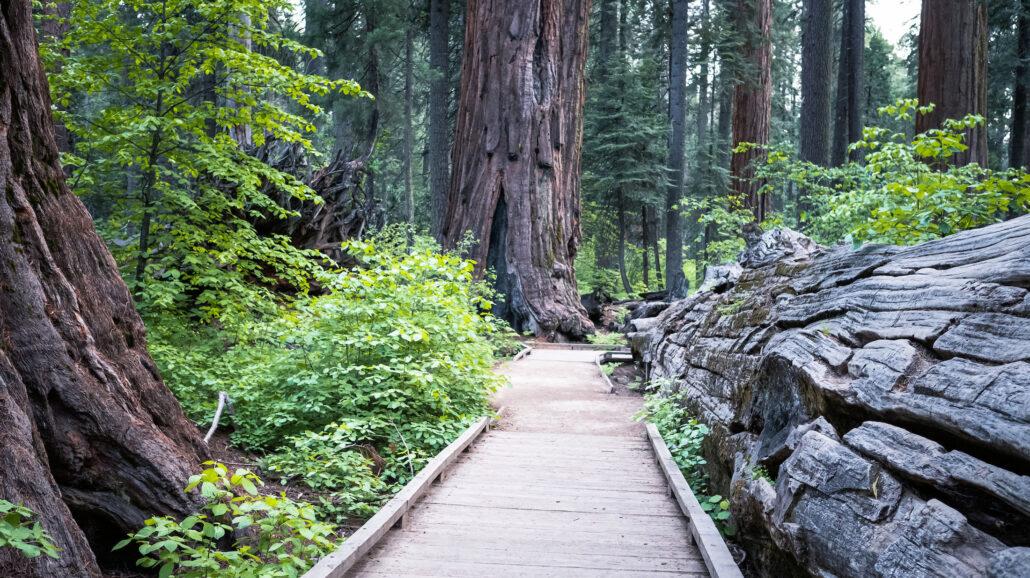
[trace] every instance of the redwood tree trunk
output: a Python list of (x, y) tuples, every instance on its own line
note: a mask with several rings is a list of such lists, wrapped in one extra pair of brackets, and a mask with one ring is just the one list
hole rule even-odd
[(574, 274), (574, 258), (580, 237), (580, 165), (589, 0), (543, 0), (529, 4), (496, 0), (468, 0), (460, 95), (449, 201), (443, 232), (446, 247), (454, 247), (469, 230), (479, 242), (470, 252), (481, 275), (487, 266), (496, 269), (498, 287), (505, 297), (497, 312), (510, 320), (517, 331), (531, 330), (546, 338), (579, 338), (593, 330), (580, 301)]
[(0, 184), (7, 192), (0, 201), (0, 498), (36, 509), (39, 521), (63, 550), (58, 561), (42, 556), (27, 561), (12, 548), (0, 548), (0, 567), (11, 576), (99, 576), (98, 561), (108, 557), (112, 545), (154, 513), (185, 515), (194, 505), (183, 491), (188, 475), (206, 452), (196, 432), (161, 379), (145, 348), (144, 328), (115, 263), (81, 202), (68, 188), (59, 163), (47, 83), (39, 61), (29, 0), (13, 0), (0, 3)]
[(429, 35), (430, 65), (433, 75), (430, 85), (429, 110), (428, 158), (430, 169), (430, 187), (431, 233), (436, 239), (442, 241), (442, 233), (447, 212), (449, 173), (448, 142), (450, 89), (448, 69), (448, 45), (449, 35), (448, 24), (450, 0), (430, 0), (430, 24)]
[(733, 117), (733, 146), (746, 142), (761, 145), (745, 152), (733, 153), (731, 161), (731, 185), (736, 194), (742, 197), (745, 208), (752, 212), (756, 221), (762, 222), (772, 209), (771, 197), (767, 194), (759, 195), (760, 183), (752, 181), (756, 163), (764, 159), (767, 153), (764, 147), (769, 142), (771, 114), (771, 44), (770, 39), (771, 17), (771, 0), (738, 0), (737, 33), (745, 40), (742, 49), (743, 60), (746, 64), (735, 90)]
[(801, 86), (802, 96), (800, 134), (800, 160), (828, 167), (830, 152), (830, 121), (831, 85), (829, 81), (832, 73), (833, 0), (804, 0), (802, 22), (802, 53)]
[[(919, 40), (919, 65), (917, 94), (921, 105), (932, 103), (937, 105), (931, 114), (916, 116), (916, 133), (938, 128), (945, 119), (959, 119), (968, 114), (986, 115), (987, 61), (987, 23), (986, 4), (981, 0), (923, 0)], [(953, 156), (950, 162), (960, 166), (975, 162), (986, 167), (987, 159), (987, 136), (985, 128), (981, 126), (966, 132), (966, 145), (970, 148)]]
[(1030, 0), (1021, 0), (1019, 4), (1017, 26), (1017, 61), (1015, 69), (1015, 81), (1013, 95), (1013, 104), (1012, 121), (1010, 137), (1010, 148), (1009, 163), (1010, 167), (1024, 167), (1028, 165), (1027, 153), (1030, 152), (1030, 147), (1027, 117), (1028, 91), (1030, 87), (1030, 33)]

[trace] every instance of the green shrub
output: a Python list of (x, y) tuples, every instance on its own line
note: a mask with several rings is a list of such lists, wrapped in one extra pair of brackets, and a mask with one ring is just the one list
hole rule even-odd
[[(829, 243), (845, 238), (857, 245), (865, 241), (911, 244), (998, 222), (1011, 215), (1030, 211), (1030, 176), (1022, 169), (992, 171), (975, 164), (956, 166), (948, 162), (956, 153), (966, 150), (965, 131), (984, 122), (981, 116), (969, 115), (964, 118), (945, 120), (941, 128), (917, 134), (910, 139), (903, 133), (877, 127), (865, 127), (862, 139), (850, 148), (864, 153), (864, 163), (853, 163), (837, 168), (824, 168), (799, 161), (788, 151), (771, 151), (766, 164), (759, 168), (755, 177), (766, 183), (762, 193), (788, 198), (787, 191), (797, 188), (806, 193), (810, 205), (798, 212), (804, 231), (820, 242)], [(900, 100), (893, 105), (878, 109), (880, 113), (901, 122), (912, 122), (916, 115), (929, 113), (934, 106), (919, 106), (916, 100)]]
[[(278, 497), (258, 495), (257, 486), (262, 483), (253, 473), (241, 469), (230, 475), (226, 467), (216, 462), (205, 462), (211, 467), (190, 478), (186, 492), (198, 489), (207, 502), (198, 513), (177, 522), (169, 517), (147, 519), (144, 527), (116, 545), (115, 551), (135, 542), (141, 556), (137, 563), (144, 568), (158, 568), (161, 578), (173, 575), (189, 578), (205, 578), (255, 576), (298, 576), (335, 547), (333, 526), (318, 522), (315, 509), (308, 503), (293, 501), (283, 495)], [(222, 549), (222, 543), (232, 539), (231, 549)]]
[(460, 425), (467, 417), (487, 414), (487, 395), (504, 381), (492, 372), (493, 354), (486, 336), (497, 330), (488, 315), (479, 313), (491, 304), (476, 293), (471, 262), (427, 251), (408, 255), (380, 251), (368, 243), (352, 243), (348, 249), (363, 261), (363, 268), (342, 272), (327, 282), (328, 295), (297, 301), (291, 308), (282, 307), (280, 318), (247, 319), (220, 327), (161, 326), (150, 349), (165, 378), (192, 418), (204, 423), (209, 419), (218, 390), (228, 391), (235, 404), (237, 430), (233, 437), (245, 446), (274, 448), (307, 431), (318, 431), (332, 423), (379, 419), (401, 424), (452, 422)]
[(0, 498), (0, 548), (8, 547), (16, 549), (29, 559), (44, 554), (54, 559), (58, 558), (58, 553), (61, 549), (54, 547), (52, 538), (39, 523), (30, 519), (37, 514), (32, 510), (22, 505), (16, 505)]

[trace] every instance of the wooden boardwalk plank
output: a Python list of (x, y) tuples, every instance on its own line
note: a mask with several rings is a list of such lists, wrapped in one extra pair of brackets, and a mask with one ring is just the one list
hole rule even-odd
[(504, 401), (511, 411), (497, 430), (484, 433), (452, 460), (442, 479), (417, 500), (411, 499), (402, 527), (392, 528), (352, 566), (346, 576), (389, 577), (479, 577), (632, 578), (647, 576), (709, 576), (708, 560), (695, 545), (690, 523), (672, 494), (643, 426), (628, 419), (639, 408), (640, 400), (608, 395), (593, 365), (594, 356), (553, 350), (540, 355), (538, 351), (506, 368), (519, 394)]

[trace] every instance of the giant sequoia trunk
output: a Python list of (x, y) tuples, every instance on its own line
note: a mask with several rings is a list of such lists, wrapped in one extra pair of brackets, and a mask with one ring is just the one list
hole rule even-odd
[[(986, 115), (987, 87), (987, 25), (986, 4), (981, 0), (923, 0), (919, 40), (919, 65), (917, 94), (920, 104), (935, 103), (935, 109), (929, 114), (916, 116), (916, 133), (938, 128), (945, 119), (960, 119), (969, 114)], [(951, 162), (959, 166), (974, 163), (987, 167), (987, 130), (982, 126), (965, 132), (968, 149), (953, 156)]]
[(205, 452), (195, 430), (159, 377), (145, 347), (144, 328), (112, 256), (94, 230), (90, 215), (67, 186), (58, 160), (48, 87), (38, 56), (29, 0), (5, 0), (0, 6), (0, 185), (7, 192), (0, 201), (0, 498), (23, 503), (39, 513), (38, 519), (63, 550), (58, 561), (44, 556), (28, 560), (11, 548), (0, 548), (0, 566), (6, 576), (99, 576), (98, 557), (103, 562), (112, 545), (151, 514), (185, 514), (193, 505), (182, 491), (188, 476)]
[(768, 144), (770, 133), (771, 109), (771, 44), (770, 40), (771, 16), (771, 0), (739, 0), (736, 21), (738, 34), (745, 39), (742, 47), (745, 66), (735, 90), (733, 117), (733, 148), (742, 143), (754, 143), (761, 146), (751, 148), (744, 152), (734, 152), (731, 161), (732, 189), (742, 198), (745, 208), (752, 212), (755, 220), (760, 222), (771, 213), (771, 197), (767, 194), (759, 195), (760, 183), (753, 181), (756, 165), (767, 155), (764, 145)]
[(443, 236), (446, 246), (455, 247), (468, 230), (479, 240), (469, 255), (477, 261), (480, 274), (488, 266), (496, 269), (498, 287), (505, 296), (499, 310), (518, 331), (531, 330), (544, 337), (580, 337), (593, 331), (578, 296), (573, 266), (580, 232), (580, 165), (584, 95), (583, 85), (589, 0), (542, 0), (528, 4), (495, 0), (469, 0), (451, 184)]
[(448, 25), (450, 0), (430, 0), (430, 27), (429, 32), (430, 66), (434, 74), (430, 85), (429, 110), (428, 158), (430, 169), (431, 223), (431, 234), (440, 241), (447, 210), (449, 175), (448, 143), (450, 88), (448, 69), (448, 44), (449, 34)]

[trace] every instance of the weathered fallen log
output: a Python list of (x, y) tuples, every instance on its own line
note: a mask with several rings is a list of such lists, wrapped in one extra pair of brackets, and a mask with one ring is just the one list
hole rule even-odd
[(1030, 545), (1030, 302), (1030, 220), (1029, 216), (912, 247), (868, 245), (858, 249), (820, 247), (795, 232), (767, 232), (742, 255), (740, 276), (719, 276), (719, 292), (705, 291), (671, 305), (648, 330), (631, 335), (630, 341), (648, 366), (650, 379), (682, 394), (685, 408), (713, 428), (703, 447), (714, 487), (729, 498), (740, 538), (758, 575), (911, 576), (982, 576), (989, 569), (1028, 568)]

